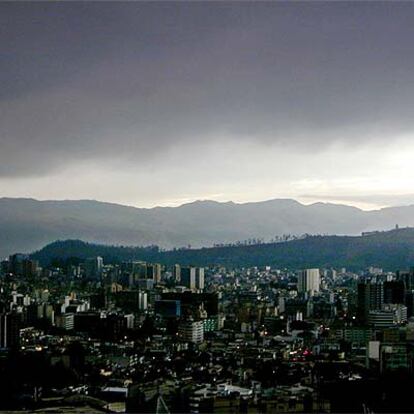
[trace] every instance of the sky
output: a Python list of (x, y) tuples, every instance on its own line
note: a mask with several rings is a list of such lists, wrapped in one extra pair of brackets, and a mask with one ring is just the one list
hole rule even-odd
[(181, 204), (200, 199), (242, 202), (281, 198), (294, 198), (305, 203), (320, 201), (344, 203), (367, 209), (414, 203), (414, 2), (350, 2), (29, 2), (0, 2), (0, 196), (46, 199), (94, 199), (144, 207)]

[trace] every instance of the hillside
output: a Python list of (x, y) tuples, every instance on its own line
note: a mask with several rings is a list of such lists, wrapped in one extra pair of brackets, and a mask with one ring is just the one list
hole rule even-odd
[(323, 203), (304, 205), (294, 200), (278, 199), (262, 202), (238, 204), (232, 202), (222, 203), (210, 201), (199, 201), (176, 207), (160, 207), (145, 209), (87, 200), (73, 201), (39, 201), (31, 199), (22, 199), (0, 198), (0, 258), (16, 252), (28, 252), (36, 250), (55, 240), (78, 239), (99, 244), (146, 245), (156, 245), (168, 249), (190, 245), (194, 247), (207, 247), (219, 243), (227, 243), (243, 240), (257, 238), (268, 241), (274, 237), (284, 234), (320, 234), (359, 235), (362, 231), (377, 230), (388, 230), (398, 224), (402, 226), (414, 226), (414, 206), (387, 208), (374, 211), (365, 211), (349, 206)]
[(122, 247), (90, 244), (77, 240), (60, 241), (50, 244), (32, 255), (43, 264), (48, 264), (57, 260), (63, 263), (68, 259), (75, 258), (82, 260), (88, 257), (101, 255), (106, 263), (113, 263), (125, 260), (142, 260), (160, 262), (167, 265), (171, 265), (175, 263), (205, 266), (214, 264), (229, 266), (260, 266), (269, 265), (279, 268), (289, 268), (294, 269), (310, 267), (345, 267), (356, 270), (365, 268), (371, 265), (382, 267), (388, 270), (392, 270), (411, 267), (414, 263), (414, 229), (408, 228), (362, 236), (310, 236), (304, 239), (285, 242), (254, 245), (180, 250), (160, 251), (156, 248)]

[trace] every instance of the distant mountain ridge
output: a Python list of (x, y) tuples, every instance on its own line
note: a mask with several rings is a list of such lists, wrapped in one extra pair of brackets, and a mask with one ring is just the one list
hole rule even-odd
[(102, 256), (105, 263), (117, 263), (130, 260), (141, 260), (160, 263), (171, 266), (176, 263), (187, 265), (191, 264), (200, 266), (221, 265), (235, 267), (260, 266), (268, 265), (281, 269), (288, 268), (292, 270), (311, 267), (338, 268), (345, 267), (352, 270), (359, 270), (372, 266), (378, 266), (390, 271), (401, 269), (407, 269), (414, 265), (414, 227), (383, 232), (377, 232), (363, 236), (311, 236), (301, 239), (277, 243), (268, 243), (255, 245), (205, 248), (199, 249), (186, 249), (162, 251), (155, 247), (144, 248), (138, 247), (98, 245), (76, 240), (57, 241), (46, 246), (31, 256), (45, 266), (53, 263), (63, 266), (70, 263), (79, 263), (88, 257)]
[(132, 245), (158, 245), (164, 248), (170, 248), (190, 245), (194, 247), (212, 246), (216, 243), (227, 243), (254, 238), (267, 240), (283, 234), (324, 234), (357, 235), (364, 231), (379, 230), (388, 230), (398, 224), (402, 227), (407, 226), (414, 226), (414, 206), (393, 207), (372, 211), (364, 211), (352, 206), (323, 203), (304, 205), (292, 199), (278, 199), (260, 202), (237, 204), (232, 202), (198, 201), (177, 207), (157, 207), (149, 209), (131, 207), (89, 200), (39, 201), (33, 199), (13, 198), (0, 198), (0, 258), (15, 252), (31, 252), (57, 239), (79, 239), (96, 243)]

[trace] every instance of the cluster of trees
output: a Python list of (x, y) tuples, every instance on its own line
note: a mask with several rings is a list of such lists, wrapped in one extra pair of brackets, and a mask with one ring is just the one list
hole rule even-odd
[[(228, 247), (243, 246), (247, 246), (265, 244), (281, 243), (296, 240), (306, 239), (307, 237), (316, 236), (306, 233), (299, 235), (291, 234), (287, 234), (277, 235), (273, 237), (267, 241), (263, 238), (247, 238), (249, 239), (228, 243), (215, 243), (212, 247)], [(321, 234), (316, 234), (319, 235)]]

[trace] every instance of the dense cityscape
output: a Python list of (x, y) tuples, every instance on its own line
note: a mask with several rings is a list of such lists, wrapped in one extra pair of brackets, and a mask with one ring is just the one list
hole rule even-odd
[(102, 257), (92, 257), (79, 264), (69, 264), (64, 268), (41, 266), (27, 255), (15, 254), (1, 262), (0, 368), (1, 393), (0, 409), (75, 412), (233, 413), (386, 412), (412, 411), (407, 390), (411, 386), (414, 361), (414, 269), (385, 272), (376, 266), (350, 273), (347, 269), (309, 269), (293, 270), (259, 267), (230, 269), (218, 266), (205, 268), (176, 265), (170, 268), (160, 264), (137, 261), (106, 264)]
[(255, 414), (361, 414), (414, 413), (414, 139), (414, 1), (250, 0), (27, 1), (1, 0), (0, 13), (0, 413)]

